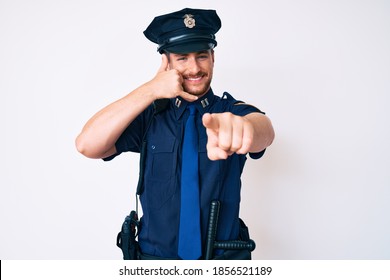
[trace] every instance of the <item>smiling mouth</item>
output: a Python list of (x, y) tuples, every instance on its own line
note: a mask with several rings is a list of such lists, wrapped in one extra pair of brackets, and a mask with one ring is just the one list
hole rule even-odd
[(197, 82), (201, 81), (204, 76), (202, 74), (201, 76), (189, 77), (185, 77), (185, 80), (191, 82)]

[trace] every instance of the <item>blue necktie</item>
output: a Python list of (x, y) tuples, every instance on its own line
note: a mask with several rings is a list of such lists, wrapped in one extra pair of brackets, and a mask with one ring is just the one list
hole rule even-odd
[(182, 164), (181, 187), (181, 206), (179, 232), (178, 255), (185, 260), (196, 260), (202, 255), (201, 248), (200, 219), (199, 185), (198, 166), (198, 138), (195, 120), (196, 109), (194, 105), (188, 105), (188, 107), (190, 114), (186, 123), (185, 127), (182, 151)]

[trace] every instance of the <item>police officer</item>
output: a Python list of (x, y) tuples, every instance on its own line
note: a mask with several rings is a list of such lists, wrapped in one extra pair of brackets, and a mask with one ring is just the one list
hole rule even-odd
[[(215, 10), (187, 9), (155, 17), (144, 33), (147, 38), (157, 44), (157, 51), (162, 54), (161, 65), (155, 77), (123, 97), (97, 112), (86, 124), (75, 141), (79, 152), (90, 158), (100, 158), (110, 160), (123, 152), (140, 152), (143, 140), (146, 139), (146, 154), (143, 187), (144, 191), (140, 197), (143, 211), (142, 226), (139, 236), (141, 259), (203, 259), (210, 203), (214, 199), (221, 202), (221, 207), (216, 240), (239, 240), (241, 230), (239, 214), (241, 182), (240, 178), (247, 156), (257, 159), (263, 155), (265, 150), (273, 141), (274, 133), (271, 122), (265, 114), (255, 107), (236, 100), (229, 93), (224, 93), (222, 97), (215, 95), (211, 87), (214, 62), (214, 49), (217, 45), (216, 35), (222, 24)], [(199, 216), (185, 220), (181, 215), (186, 211), (182, 207), (186, 206), (181, 197), (185, 188), (182, 177), (186, 163), (183, 146), (186, 124), (190, 114), (194, 115), (197, 136), (190, 136), (196, 140), (196, 161), (198, 194), (191, 196), (199, 207)], [(195, 255), (187, 257), (180, 253), (180, 246), (193, 244), (192, 238), (181, 237), (180, 232), (185, 224), (196, 225), (200, 232), (200, 247)], [(163, 110), (156, 114), (153, 102), (163, 99), (169, 100)], [(238, 258), (223, 250), (217, 252), (217, 258)], [(190, 106), (196, 108), (191, 113), (187, 110)]]

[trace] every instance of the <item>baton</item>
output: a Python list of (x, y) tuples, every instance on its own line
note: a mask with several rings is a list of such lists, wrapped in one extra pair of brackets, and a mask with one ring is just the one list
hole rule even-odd
[(213, 257), (213, 249), (236, 250), (246, 250), (253, 251), (255, 248), (255, 243), (251, 238), (247, 241), (238, 240), (220, 241), (216, 241), (216, 237), (218, 221), (220, 208), (220, 201), (216, 200), (211, 202), (209, 216), (209, 221), (207, 234), (206, 245), (206, 251), (205, 260), (211, 260)]
[(215, 200), (211, 202), (209, 216), (209, 222), (207, 235), (206, 246), (206, 254), (205, 259), (209, 261), (212, 257), (214, 248), (215, 238), (216, 240), (217, 226), (218, 221), (220, 206), (220, 202), (216, 200)]

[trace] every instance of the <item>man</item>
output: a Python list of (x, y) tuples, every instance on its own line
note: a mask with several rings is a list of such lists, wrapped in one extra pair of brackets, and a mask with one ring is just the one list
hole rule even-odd
[[(266, 148), (273, 142), (274, 133), (270, 120), (258, 109), (253, 106), (237, 101), (226, 92), (222, 98), (215, 96), (210, 86), (213, 77), (215, 36), (221, 25), (220, 19), (214, 10), (185, 9), (176, 12), (156, 17), (144, 32), (147, 38), (158, 45), (158, 50), (162, 55), (161, 65), (155, 77), (122, 98), (102, 109), (89, 120), (76, 140), (76, 145), (79, 152), (88, 157), (109, 160), (126, 151), (141, 152), (142, 142), (146, 142), (146, 152), (142, 194), (140, 198), (143, 210), (142, 228), (139, 234), (140, 259), (204, 259), (210, 206), (211, 200), (218, 200), (221, 204), (216, 239), (221, 241), (242, 239), (239, 212), (241, 182), (240, 178), (248, 152), (252, 158), (261, 158)], [(229, 251), (216, 250), (216, 258), (250, 258), (250, 254), (236, 254)], [(194, 158), (188, 158), (190, 148), (186, 148), (187, 141), (196, 141)], [(196, 134), (188, 137), (187, 124), (191, 118), (195, 122), (192, 126)], [(170, 100), (156, 113), (154, 105), (159, 100)], [(188, 193), (187, 186), (195, 182), (197, 186)], [(191, 233), (186, 232), (188, 226), (192, 226)], [(188, 211), (193, 215), (186, 217)], [(196, 175), (191, 175), (195, 169)]]

